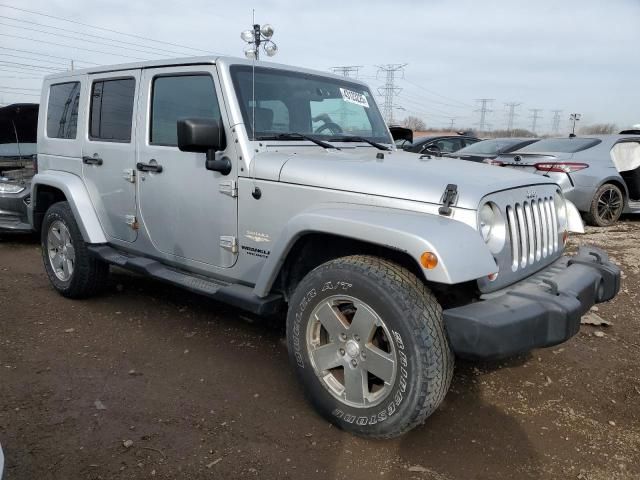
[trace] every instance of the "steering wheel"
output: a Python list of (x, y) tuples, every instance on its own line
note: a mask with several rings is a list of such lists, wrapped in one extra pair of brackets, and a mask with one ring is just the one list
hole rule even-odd
[(337, 124), (333, 122), (326, 122), (315, 130), (314, 132), (315, 134), (319, 134), (327, 130), (332, 134), (338, 134), (343, 133), (343, 131), (341, 127)]

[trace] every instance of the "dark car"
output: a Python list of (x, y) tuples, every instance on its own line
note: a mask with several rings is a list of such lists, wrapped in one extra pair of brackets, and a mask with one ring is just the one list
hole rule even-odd
[(30, 200), (30, 184), (35, 172), (36, 144), (38, 109), (38, 104), (14, 104), (0, 108), (0, 233), (15, 232), (31, 232), (31, 227), (28, 220), (27, 211)]
[(488, 160), (495, 160), (499, 155), (512, 152), (538, 141), (540, 139), (534, 138), (497, 138), (480, 141), (459, 150), (452, 154), (443, 154), (443, 156), (478, 162), (482, 162)]
[(480, 141), (482, 139), (468, 135), (450, 135), (448, 136), (439, 136), (419, 137), (411, 144), (403, 146), (404, 151), (423, 154), (430, 154), (438, 156), (447, 153), (452, 153)]
[(395, 143), (396, 147), (403, 148), (412, 144), (413, 138), (413, 131), (409, 128), (404, 127), (400, 126), (389, 126), (389, 130)]

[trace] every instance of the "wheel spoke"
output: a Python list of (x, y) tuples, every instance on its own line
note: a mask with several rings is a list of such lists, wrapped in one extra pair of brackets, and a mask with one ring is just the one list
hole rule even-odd
[(337, 339), (340, 335), (342, 333), (346, 331), (345, 321), (342, 316), (329, 302), (326, 302), (316, 313), (316, 318), (329, 333), (330, 337), (333, 339)]
[(372, 345), (368, 345), (365, 347), (366, 355), (366, 361), (364, 365), (365, 369), (388, 384), (390, 383), (393, 377), (395, 363), (393, 358), (391, 355)]
[(370, 339), (377, 326), (377, 317), (367, 308), (361, 304), (356, 304), (357, 309), (348, 332), (353, 335), (358, 335), (361, 341), (368, 342)]
[(71, 270), (70, 263), (68, 260), (64, 259), (61, 263), (61, 267), (65, 278), (68, 278)]
[(317, 369), (323, 371), (331, 369), (340, 366), (342, 363), (342, 359), (338, 352), (338, 348), (336, 344), (330, 343), (311, 351), (310, 353), (313, 358), (314, 363)]
[(361, 404), (364, 403), (365, 393), (366, 391), (368, 394), (368, 385), (364, 369), (356, 368), (344, 367), (345, 383), (344, 382), (345, 389), (345, 396), (347, 401)]
[(47, 242), (49, 247), (58, 247), (62, 245), (62, 241), (59, 233), (55, 229), (51, 229), (48, 234), (47, 238)]
[(66, 253), (67, 258), (71, 260), (71, 261), (75, 261), (75, 250), (73, 246), (72, 245), (68, 245), (67, 248), (67, 255)]

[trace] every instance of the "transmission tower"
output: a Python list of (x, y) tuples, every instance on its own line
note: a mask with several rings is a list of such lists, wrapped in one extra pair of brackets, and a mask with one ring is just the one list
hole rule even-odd
[(378, 94), (384, 97), (383, 110), (383, 116), (387, 124), (391, 125), (394, 121), (393, 117), (394, 105), (393, 106), (394, 97), (400, 93), (401, 88), (395, 86), (396, 73), (401, 74), (404, 78), (404, 67), (408, 64), (388, 64), (378, 66), (378, 74), (383, 73), (385, 74), (385, 83), (383, 87), (378, 88)]
[(350, 65), (352, 66), (340, 66), (332, 67), (331, 70), (335, 73), (342, 76), (347, 77), (358, 78), (359, 69), (363, 68), (363, 66)]
[(530, 109), (528, 110), (532, 113), (531, 114), (530, 118), (532, 119), (531, 130), (534, 134), (538, 134), (536, 130), (538, 121), (542, 118), (540, 114), (542, 110), (542, 109), (537, 108), (535, 109)]
[(507, 130), (510, 136), (513, 129), (514, 119), (518, 116), (515, 112), (516, 108), (521, 105), (521, 103), (513, 102), (507, 102), (509, 103), (505, 103), (505, 105), (508, 109), (507, 118)]
[(553, 115), (552, 124), (552, 131), (554, 135), (558, 135), (559, 133), (560, 122), (562, 111), (563, 110), (552, 110)]
[(450, 120), (449, 130), (452, 131), (454, 130), (454, 126), (456, 119), (456, 117), (451, 117)]
[(495, 99), (485, 98), (480, 99), (476, 99), (476, 102), (480, 103), (480, 108), (475, 111), (480, 113), (480, 119), (478, 125), (480, 133), (481, 132), (487, 131), (490, 126), (487, 122), (487, 114), (491, 113), (494, 110), (490, 110), (488, 107)]

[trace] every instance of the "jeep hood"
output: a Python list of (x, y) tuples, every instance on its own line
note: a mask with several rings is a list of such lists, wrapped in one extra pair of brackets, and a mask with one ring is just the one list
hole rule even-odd
[(255, 178), (315, 187), (417, 201), (435, 204), (440, 203), (447, 184), (456, 184), (458, 188), (457, 208), (476, 209), (482, 197), (492, 192), (529, 185), (550, 183), (547, 179), (536, 175), (479, 163), (440, 157), (422, 158), (417, 154), (400, 151), (384, 152), (371, 148), (345, 148), (341, 150), (325, 150), (318, 148), (280, 148), (276, 151), (266, 151), (254, 156), (252, 168)]

